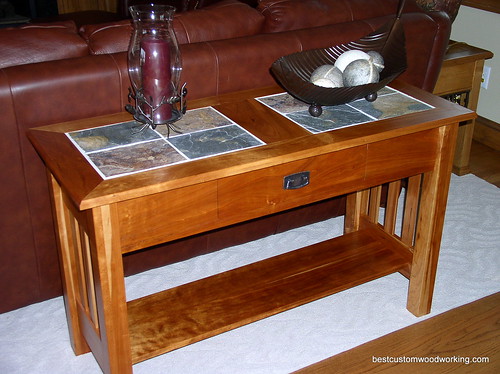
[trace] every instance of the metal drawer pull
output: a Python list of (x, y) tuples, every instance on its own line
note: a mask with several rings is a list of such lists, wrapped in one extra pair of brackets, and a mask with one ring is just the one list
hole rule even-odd
[(294, 189), (298, 189), (304, 187), (308, 185), (310, 181), (310, 173), (309, 171), (306, 171), (302, 172), (289, 175), (284, 177), (284, 181), (283, 188), (286, 190)]

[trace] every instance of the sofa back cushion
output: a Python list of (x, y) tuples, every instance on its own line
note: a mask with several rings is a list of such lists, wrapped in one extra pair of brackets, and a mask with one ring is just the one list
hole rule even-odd
[[(264, 16), (248, 5), (236, 0), (224, 0), (203, 8), (175, 14), (172, 25), (179, 43), (184, 44), (233, 38), (252, 35), (259, 33), (264, 23)], [(130, 19), (118, 22), (84, 26), (80, 27), (80, 33), (87, 43), (91, 54), (103, 54), (127, 51), (132, 29), (132, 25)]]
[(90, 54), (97, 55), (127, 51), (132, 31), (132, 25), (130, 20), (126, 19), (126, 20), (108, 23), (84, 25), (79, 30), (80, 34), (87, 44)]
[[(399, 0), (373, 0), (369, 1), (363, 0), (259, 0), (258, 9), (265, 17), (265, 22), (263, 28), (263, 32), (277, 32), (301, 29), (379, 17), (396, 13), (399, 4)], [(422, 11), (411, 1), (407, 1), (405, 5), (405, 11)]]
[(61, 22), (36, 24), (28, 24), (20, 27), (16, 27), (0, 29), (0, 68), (5, 68), (11, 66), (76, 57), (80, 57), (88, 54), (88, 50), (85, 41), (81, 39), (77, 32), (75, 23), (72, 21), (65, 21)]
[(254, 35), (260, 32), (264, 23), (264, 16), (260, 14), (257, 10), (246, 4), (236, 0), (223, 0), (211, 5), (192, 11), (182, 13), (177, 15), (174, 19), (173, 26), (180, 44), (183, 44), (224, 39), (228, 39), (245, 36)]

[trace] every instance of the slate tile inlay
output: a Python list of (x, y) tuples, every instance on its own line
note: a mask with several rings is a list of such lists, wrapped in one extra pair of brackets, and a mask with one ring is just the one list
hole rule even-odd
[(357, 100), (346, 104), (334, 106), (324, 106), (322, 115), (318, 117), (312, 117), (308, 111), (309, 105), (300, 101), (287, 93), (278, 94), (262, 97), (255, 99), (313, 133), (318, 133), (373, 121), (431, 109), (433, 107), (401, 92), (389, 87), (385, 87), (378, 92), (378, 98), (373, 102), (369, 102), (364, 99)]
[[(170, 138), (184, 134), (193, 133), (191, 132), (207, 130), (213, 128), (229, 125), (235, 123), (228, 118), (220, 114), (219, 112), (212, 108), (202, 108), (190, 110), (185, 114), (181, 120), (175, 123), (175, 126), (181, 130), (182, 134), (178, 134), (174, 132), (170, 131)], [(167, 126), (158, 126), (156, 129), (159, 133), (165, 137), (168, 136)]]
[(166, 165), (180, 162), (186, 159), (181, 155), (168, 143), (161, 139), (150, 142), (139, 143), (128, 146), (100, 152), (90, 153), (88, 156), (97, 168), (107, 177), (133, 173), (156, 168)]
[(146, 128), (141, 131), (143, 125), (133, 121), (83, 130), (69, 133), (69, 135), (85, 152), (100, 151), (107, 149), (131, 144), (156, 139), (161, 139), (161, 136), (150, 128)]
[(257, 146), (263, 143), (238, 125), (233, 124), (226, 126), (177, 136), (169, 138), (170, 143), (175, 147), (183, 154), (190, 159), (194, 159), (219, 154), (225, 153), (240, 149)]
[(399, 116), (415, 112), (423, 111), (431, 108), (429, 105), (403, 94), (395, 94), (393, 95), (387, 95), (378, 99), (373, 102), (369, 102), (365, 100), (358, 100), (349, 104), (353, 107), (377, 119), (385, 119)]
[(372, 118), (361, 112), (345, 104), (336, 106), (334, 110), (324, 110), (323, 114), (319, 117), (314, 117), (309, 114), (308, 110), (303, 110), (288, 114), (287, 117), (300, 124), (312, 133), (316, 133), (349, 126), (355, 124), (359, 124), (372, 121)]
[(169, 139), (166, 126), (159, 126), (154, 130), (135, 121), (127, 122), (67, 133), (68, 137), (104, 179), (113, 178), (201, 158), (263, 145), (262, 141), (212, 107), (206, 107), (188, 111), (182, 119), (174, 125), (183, 133), (170, 132)]

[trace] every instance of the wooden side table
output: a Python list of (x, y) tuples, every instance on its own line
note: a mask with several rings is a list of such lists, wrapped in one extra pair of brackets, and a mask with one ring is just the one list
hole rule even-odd
[[(329, 115), (348, 113), (343, 119), (345, 127), (338, 128), (339, 121), (321, 121), (306, 114), (308, 106), (280, 94), (279, 87), (232, 94), (191, 102), (200, 120), (185, 122), (185, 134), (166, 139), (153, 131), (132, 132), (129, 113), (85, 119), (28, 130), (28, 135), (47, 166), (57, 227), (68, 322), (73, 349), (77, 355), (92, 351), (104, 373), (121, 374), (131, 373), (133, 364), (215, 335), (398, 271), (409, 278), (407, 309), (418, 317), (430, 311), (458, 123), (473, 118), (472, 111), (400, 82), (392, 82), (395, 90), (388, 88), (373, 104), (362, 100)], [(227, 226), (348, 193), (343, 235), (277, 256), (133, 300), (126, 300), (122, 255), (161, 243)], [(219, 135), (228, 134), (227, 140), (253, 139), (238, 132), (238, 126), (264, 143), (207, 157), (197, 157), (198, 151), (222, 144)], [(216, 127), (215, 137), (192, 130), (209, 121), (215, 111), (227, 119), (222, 127)], [(383, 186), (388, 186), (384, 219), (379, 215)], [(193, 159), (180, 161), (176, 148), (188, 157), (190, 151), (196, 151)], [(405, 199), (399, 199), (402, 180), (406, 183)], [(205, 147), (195, 139), (215, 139)], [(279, 107), (291, 117), (275, 112), (272, 108)], [(303, 118), (305, 126), (297, 124)]]
[[(450, 41), (449, 47), (444, 60), (438, 80), (433, 93), (458, 103), (470, 109), (475, 111), (477, 107), (484, 63), (485, 60), (493, 57), (493, 53), (489, 51), (460, 42)], [(462, 123), (459, 129), (453, 165), (453, 172), (458, 175), (469, 174), (469, 161), (470, 149), (473, 136), (475, 119)]]

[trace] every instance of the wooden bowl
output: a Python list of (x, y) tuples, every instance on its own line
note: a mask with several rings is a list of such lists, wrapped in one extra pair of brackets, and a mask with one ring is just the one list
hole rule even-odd
[[(362, 98), (373, 101), (377, 98), (377, 91), (384, 87), (407, 69), (404, 31), (399, 13), (396, 18), (377, 30), (356, 41), (323, 49), (308, 50), (281, 57), (272, 64), (271, 71), (277, 80), (288, 93), (300, 100), (310, 105), (309, 112), (314, 116), (319, 116), (322, 111), (321, 106), (330, 106), (344, 104)], [(310, 82), (310, 76), (317, 67), (327, 64), (333, 65), (338, 57), (343, 53), (353, 49), (364, 51), (377, 51), (383, 56), (385, 68), (381, 71), (379, 82), (350, 87), (328, 88), (317, 86)]]

